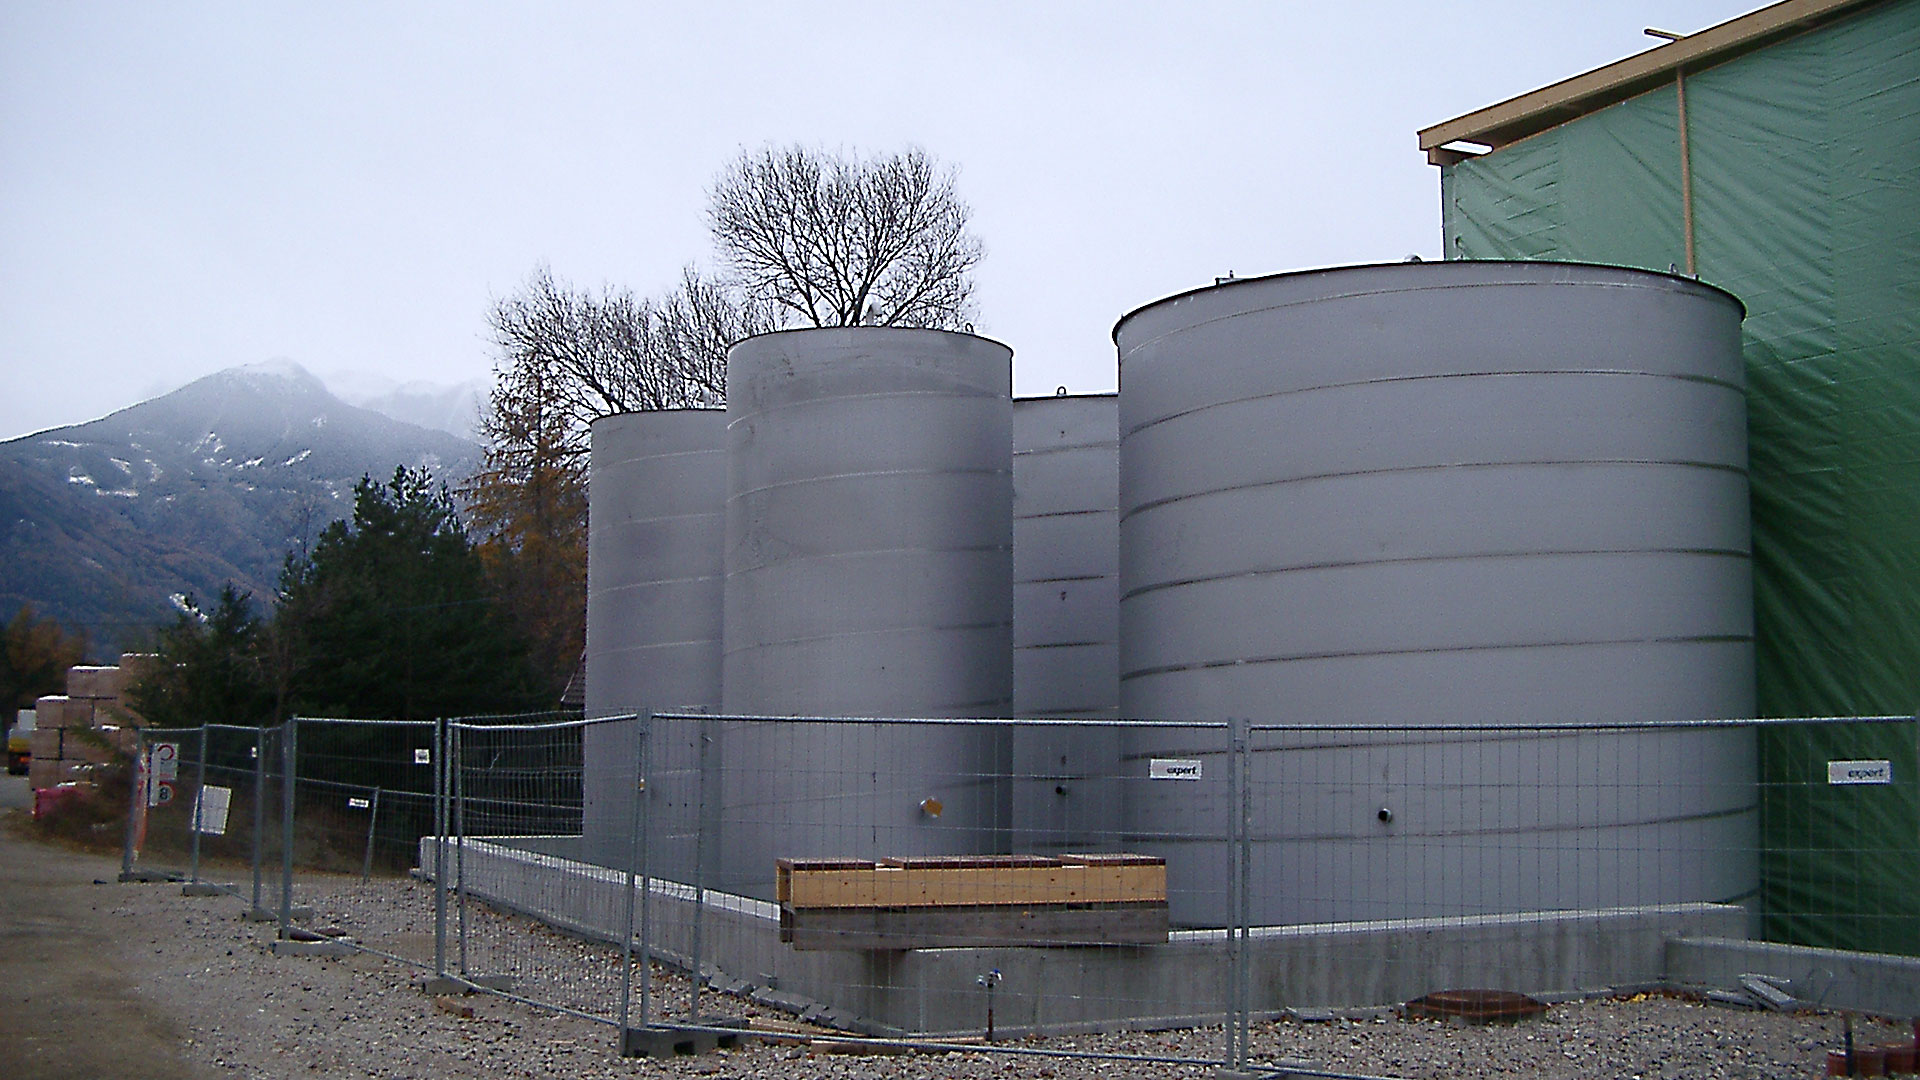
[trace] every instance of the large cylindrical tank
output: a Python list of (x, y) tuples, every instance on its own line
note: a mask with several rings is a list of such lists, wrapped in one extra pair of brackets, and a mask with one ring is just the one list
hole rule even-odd
[[(780, 332), (740, 341), (729, 352), (724, 711), (734, 715), (933, 718), (1006, 716), (1011, 710), (1011, 350), (971, 334), (859, 327)], [(784, 724), (759, 732), (726, 731), (728, 886), (758, 895), (770, 889), (777, 857), (922, 855), (993, 851), (1005, 843), (1005, 734), (946, 724)]]
[[(1676, 276), (1590, 265), (1457, 262), (1356, 267), (1244, 280), (1176, 296), (1129, 313), (1114, 329), (1121, 362), (1121, 709), (1128, 717), (1431, 728), (1451, 724), (1605, 724), (1751, 715), (1753, 663), (1741, 304), (1723, 291)], [(1272, 923), (1746, 899), (1755, 887), (1753, 748), (1744, 732), (1502, 735), (1416, 731), (1268, 735), (1255, 740), (1254, 918)], [(1223, 801), (1224, 761), (1214, 758), (1201, 785), (1142, 782), (1129, 787), (1130, 836), (1167, 852), (1174, 891), (1199, 898), (1175, 915), (1191, 923), (1224, 919)], [(1145, 776), (1152, 758), (1207, 756), (1191, 740), (1163, 747), (1142, 736), (1128, 768)]]
[[(1115, 394), (1066, 395), (1016, 399), (1013, 404), (1013, 701), (1015, 715), (1025, 718), (1113, 719), (1118, 713), (1118, 402)], [(1116, 790), (1112, 782), (1117, 763), (1117, 726), (1038, 725), (1019, 728), (1012, 736), (1012, 846), (1018, 853), (1097, 849), (1110, 838), (1117, 823)]]
[[(660, 710), (715, 710), (720, 706), (726, 475), (726, 415), (720, 409), (625, 413), (604, 417), (592, 423), (589, 515), (586, 708), (588, 718)], [(627, 857), (638, 725), (589, 725), (583, 745), (584, 829), (590, 856), (612, 865)], [(692, 845), (686, 830), (671, 823), (686, 818), (694, 787), (688, 777), (695, 751), (683, 728), (680, 734), (664, 731), (653, 749), (653, 787), (660, 819), (650, 871), (674, 878), (690, 872)]]

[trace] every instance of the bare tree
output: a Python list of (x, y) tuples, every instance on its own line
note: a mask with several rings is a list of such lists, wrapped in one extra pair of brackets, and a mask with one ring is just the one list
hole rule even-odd
[(981, 242), (969, 231), (970, 208), (954, 193), (956, 173), (917, 148), (889, 156), (845, 156), (798, 146), (745, 152), (721, 173), (709, 191), (709, 223), (719, 251), (749, 298), (778, 307), (789, 325), (840, 326), (859, 324), (960, 329), (971, 316), (972, 270), (982, 256)]

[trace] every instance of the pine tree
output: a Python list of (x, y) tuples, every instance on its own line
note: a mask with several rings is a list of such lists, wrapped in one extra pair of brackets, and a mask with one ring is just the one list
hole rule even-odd
[(580, 659), (584, 647), (587, 537), (586, 450), (584, 434), (551, 390), (556, 376), (538, 358), (525, 358), (499, 375), (481, 426), (486, 448), (482, 468), (461, 491), (480, 541), (476, 547), (490, 581), (529, 644), (533, 666), (553, 698), (557, 698)]
[(484, 569), (444, 487), (435, 485), (427, 473), (400, 468), (384, 485), (366, 477), (356, 486), (353, 519), (329, 524), (307, 556), (290, 556), (282, 576), (277, 621), (291, 659), (290, 686), (293, 707), (303, 714), (415, 720), (521, 711), (544, 701), (529, 667), (526, 644), (492, 592)]
[(128, 689), (130, 704), (151, 724), (158, 727), (187, 727), (207, 723), (252, 726), (276, 722), (277, 699), (271, 670), (268, 629), (254, 612), (251, 595), (227, 583), (210, 613), (191, 608), (159, 634), (157, 650), (161, 659), (152, 672)]

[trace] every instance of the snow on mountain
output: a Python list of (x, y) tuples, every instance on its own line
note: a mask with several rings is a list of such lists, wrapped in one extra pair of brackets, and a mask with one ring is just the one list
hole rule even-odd
[(269, 596), (286, 553), (311, 542), (324, 525), (350, 511), (352, 489), (361, 476), (390, 477), (396, 467), (425, 468), (453, 487), (463, 481), (479, 463), (479, 447), (467, 439), (398, 420), (342, 401), (300, 365), (281, 360), (229, 369), (97, 420), (0, 443), (0, 610), (31, 601), (37, 610), (94, 630), (96, 640), (116, 641), (138, 626), (164, 621), (172, 592), (211, 597), (228, 579), (264, 598)]
[(451, 384), (418, 380), (401, 382), (384, 375), (354, 370), (329, 372), (323, 380), (329, 389), (342, 400), (404, 422), (470, 439), (476, 438), (478, 418), (492, 382), (486, 378), (477, 378)]

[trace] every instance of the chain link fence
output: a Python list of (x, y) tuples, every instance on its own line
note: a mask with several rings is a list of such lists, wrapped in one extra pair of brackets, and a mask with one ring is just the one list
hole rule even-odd
[(610, 1024), (633, 1053), (722, 1041), (752, 1026), (918, 1045), (983, 1045), (1027, 1054), (1022, 1036), (1115, 1029), (1212, 1028), (1217, 1051), (1167, 1057), (1191, 1065), (1250, 1065), (1251, 1024), (1498, 987), (1552, 999), (1714, 984), (1717, 968), (1763, 972), (1771, 943), (1829, 950), (1790, 956), (1827, 980), (1788, 988), (1804, 1003), (1911, 1012), (1920, 1002), (1911, 978), (1873, 999), (1879, 954), (1920, 955), (1920, 900), (1871, 886), (1920, 855), (1920, 725), (1905, 717), (1536, 727), (785, 718), (659, 714), (617, 718), (491, 717), (424, 723), (304, 719), (266, 730), (221, 727), (141, 733), (127, 825), (129, 871), (215, 885), (273, 916), (288, 940), (330, 940), (411, 964), (453, 989), (481, 989)]

